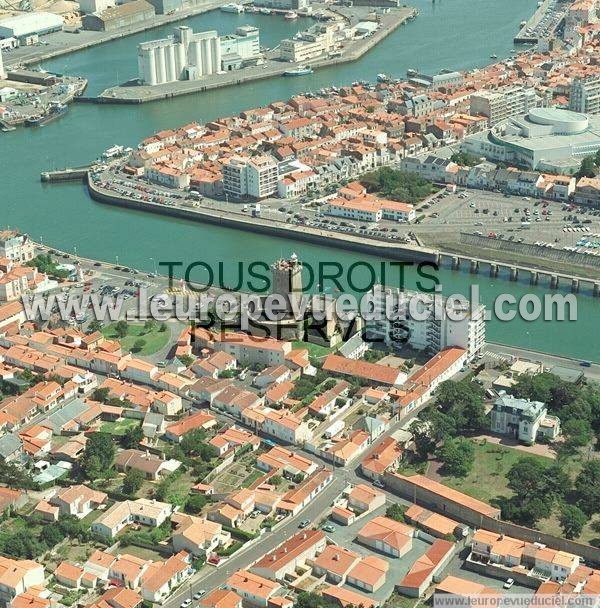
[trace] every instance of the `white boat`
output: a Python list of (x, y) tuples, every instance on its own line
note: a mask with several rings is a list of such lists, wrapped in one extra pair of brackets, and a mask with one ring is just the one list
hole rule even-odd
[(311, 74), (313, 73), (313, 69), (308, 65), (304, 65), (297, 68), (285, 71), (283, 75), (286, 76), (299, 76)]
[(220, 11), (230, 13), (235, 13), (239, 14), (244, 12), (244, 8), (243, 5), (235, 3), (229, 3), (220, 7)]
[(271, 14), (271, 10), (267, 8), (261, 8), (260, 11), (261, 14), (265, 15), (269, 15)]
[(493, 59), (497, 59), (499, 57), (495, 54), (493, 54), (489, 56), (491, 57), (489, 58)]
[(377, 74), (377, 81), (383, 83), (387, 82), (390, 80), (388, 76), (384, 73), (381, 73)]
[(284, 18), (288, 20), (294, 20), (298, 18), (298, 14), (294, 11), (289, 11), (285, 13)]
[(407, 76), (409, 77), (413, 77), (417, 75), (419, 71), (413, 68), (409, 68), (407, 71)]

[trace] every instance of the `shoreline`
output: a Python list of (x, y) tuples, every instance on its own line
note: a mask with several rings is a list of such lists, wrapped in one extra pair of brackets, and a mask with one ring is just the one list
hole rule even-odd
[[(275, 61), (273, 66), (248, 67), (234, 72), (212, 76), (206, 79), (194, 81), (176, 81), (156, 86), (142, 85), (108, 87), (96, 97), (81, 97), (78, 101), (84, 103), (117, 104), (139, 104), (163, 100), (256, 81), (283, 76), (284, 72), (300, 64)], [(342, 57), (318, 59), (310, 62), (312, 68), (317, 69), (350, 63), (358, 60), (384, 40), (401, 26), (416, 18), (418, 11), (411, 7), (401, 7), (397, 12), (383, 16), (381, 27), (373, 36), (353, 42), (359, 47), (349, 49)]]

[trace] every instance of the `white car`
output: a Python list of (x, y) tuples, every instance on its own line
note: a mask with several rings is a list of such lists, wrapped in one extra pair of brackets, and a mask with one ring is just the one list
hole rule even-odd
[(503, 587), (506, 589), (510, 589), (514, 584), (514, 579), (510, 578), (508, 578), (504, 584)]
[(191, 605), (192, 601), (192, 600), (188, 598), (181, 603), (180, 608), (186, 608)]

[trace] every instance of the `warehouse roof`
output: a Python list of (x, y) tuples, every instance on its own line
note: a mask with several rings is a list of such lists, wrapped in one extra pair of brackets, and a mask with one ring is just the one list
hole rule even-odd
[(0, 36), (7, 30), (12, 30), (12, 36), (20, 37), (45, 31), (49, 29), (62, 27), (63, 23), (63, 19), (58, 15), (52, 13), (35, 11), (0, 20)]

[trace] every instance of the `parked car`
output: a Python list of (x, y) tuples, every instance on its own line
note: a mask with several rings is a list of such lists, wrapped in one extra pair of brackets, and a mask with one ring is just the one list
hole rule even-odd
[(302, 529), (308, 527), (306, 526), (310, 525), (310, 520), (302, 520), (299, 524), (299, 526), (298, 527)]
[(182, 602), (180, 606), (180, 608), (186, 608), (191, 605), (192, 601), (190, 598), (188, 598)]
[(200, 590), (194, 594), (193, 598), (196, 600), (200, 599), (206, 592), (206, 590), (202, 589)]
[(322, 530), (326, 532), (332, 533), (335, 531), (335, 527), (333, 525), (329, 524), (322, 526)]
[(514, 584), (514, 579), (510, 578), (508, 578), (504, 584), (503, 587), (506, 589), (510, 589)]

